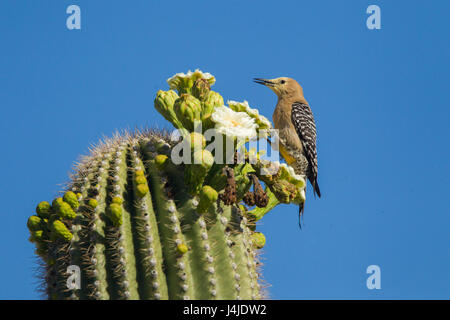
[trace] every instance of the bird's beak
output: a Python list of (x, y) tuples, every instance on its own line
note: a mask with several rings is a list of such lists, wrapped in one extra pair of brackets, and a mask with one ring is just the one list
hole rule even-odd
[(255, 78), (253, 79), (255, 83), (261, 84), (269, 87), (274, 87), (275, 85), (275, 83), (270, 80), (259, 78)]

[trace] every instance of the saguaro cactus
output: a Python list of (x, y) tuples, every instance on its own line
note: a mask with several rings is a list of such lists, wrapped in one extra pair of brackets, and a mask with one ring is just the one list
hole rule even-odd
[[(158, 92), (155, 101), (155, 108), (180, 131), (180, 139), (174, 141), (166, 132), (148, 131), (119, 134), (102, 142), (77, 164), (66, 189), (50, 203), (45, 201), (38, 204), (35, 215), (30, 216), (27, 225), (38, 254), (44, 263), (47, 296), (51, 299), (257, 299), (264, 297), (259, 278), (258, 250), (264, 246), (265, 236), (255, 230), (255, 222), (280, 202), (287, 203), (304, 201), (305, 177), (295, 175), (291, 167), (262, 160), (258, 153), (242, 149), (242, 161), (238, 161), (239, 138), (245, 143), (254, 138), (257, 132), (270, 128), (270, 122), (245, 103), (229, 102), (230, 107), (223, 106), (223, 97), (209, 89), (215, 81), (213, 76), (196, 71), (185, 74), (178, 74), (168, 80), (172, 90)], [(207, 130), (213, 128), (224, 141), (230, 141), (233, 157), (230, 163), (222, 163), (224, 156), (206, 146)], [(279, 170), (265, 175), (262, 169), (276, 165)], [(264, 190), (259, 180), (266, 185)], [(75, 280), (81, 280), (78, 287)], [(188, 161), (180, 162), (180, 157)], [(72, 274), (73, 270), (81, 272)]]

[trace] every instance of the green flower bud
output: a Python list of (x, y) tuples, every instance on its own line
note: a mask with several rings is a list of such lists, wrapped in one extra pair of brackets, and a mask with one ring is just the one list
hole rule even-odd
[(50, 204), (46, 201), (41, 201), (36, 208), (36, 212), (40, 218), (47, 218), (50, 216), (51, 212), (51, 208)]
[(52, 211), (55, 212), (57, 211), (59, 206), (60, 206), (60, 204), (64, 202), (62, 198), (60, 197), (56, 198), (55, 198), (52, 203)]
[(43, 230), (39, 230), (31, 232), (31, 236), (30, 240), (33, 242), (38, 242), (42, 240), (43, 238)]
[(79, 207), (79, 203), (76, 194), (71, 191), (69, 191), (65, 193), (63, 198), (64, 202), (68, 203), (71, 207), (71, 208), (75, 210)]
[(140, 198), (144, 197), (149, 191), (149, 188), (147, 184), (138, 184), (136, 187), (136, 195)]
[(188, 250), (188, 248), (186, 244), (182, 243), (177, 245), (177, 249), (178, 253), (183, 254), (185, 254)]
[(214, 158), (210, 152), (206, 150), (199, 150), (193, 153), (193, 164), (187, 165), (185, 171), (185, 177), (186, 183), (188, 187), (188, 191), (192, 194), (196, 194), (199, 192), (205, 178), (214, 162)]
[(135, 172), (135, 176), (145, 176), (144, 171), (142, 170), (136, 170)]
[(114, 197), (113, 196), (112, 203), (115, 203), (121, 205), (123, 202), (123, 198), (122, 198), (118, 196)]
[(88, 203), (88, 207), (89, 206), (92, 208), (96, 208), (98, 205), (98, 201), (95, 199), (89, 199)]
[(182, 126), (176, 115), (174, 111), (174, 103), (177, 98), (178, 100), (178, 95), (174, 90), (165, 91), (159, 90), (154, 101), (154, 105), (156, 110), (167, 120), (173, 124), (177, 128), (181, 128)]
[(155, 163), (156, 167), (160, 170), (164, 170), (169, 162), (168, 157), (166, 155), (160, 154), (155, 157)]
[(69, 219), (73, 219), (76, 217), (76, 213), (74, 212), (72, 208), (68, 203), (64, 202), (60, 202), (58, 205), (55, 213), (61, 218)]
[(182, 123), (183, 127), (189, 131), (194, 131), (194, 121), (201, 121), (201, 116), (202, 108), (201, 104), (199, 100), (193, 96), (188, 94), (182, 94), (175, 102), (174, 106), (174, 110), (178, 120)]
[(254, 244), (255, 248), (259, 249), (263, 248), (266, 242), (266, 239), (263, 233), (259, 232), (254, 232), (251, 237), (253, 241), (253, 246)]
[(80, 201), (82, 198), (82, 194), (81, 193), (77, 193), (76, 195), (78, 200)]
[(211, 119), (211, 116), (214, 111), (215, 108), (224, 105), (224, 101), (222, 96), (218, 93), (213, 91), (210, 91), (206, 99), (203, 103), (202, 105), (203, 105), (201, 116), (201, 121), (202, 119), (204, 129), (208, 129), (214, 127), (214, 123)]
[(70, 241), (71, 240), (73, 236), (72, 234), (65, 225), (64, 223), (58, 220), (54, 220), (51, 226), (52, 237), (62, 239), (66, 241)]
[(197, 164), (201, 165), (201, 167), (207, 170), (212, 166), (214, 162), (214, 158), (210, 151), (206, 150), (199, 150), (193, 153), (193, 165)]
[(199, 213), (203, 213), (207, 212), (210, 206), (217, 201), (218, 197), (218, 192), (214, 189), (211, 187), (206, 185), (201, 188), (199, 196), (200, 198), (199, 204), (197, 208), (197, 212)]
[(136, 184), (146, 184), (147, 182), (147, 178), (146, 180), (145, 176), (136, 176), (135, 179)]
[(193, 132), (191, 133), (190, 134), (190, 145), (192, 150), (197, 150), (204, 149), (206, 146), (206, 140), (204, 136), (201, 133), (197, 132)]
[(110, 219), (115, 227), (118, 227), (122, 225), (122, 219), (123, 211), (122, 206), (116, 203), (111, 203), (108, 208), (107, 215)]
[(27, 222), (27, 226), (30, 231), (36, 231), (42, 229), (42, 220), (40, 217), (33, 215), (29, 217)]

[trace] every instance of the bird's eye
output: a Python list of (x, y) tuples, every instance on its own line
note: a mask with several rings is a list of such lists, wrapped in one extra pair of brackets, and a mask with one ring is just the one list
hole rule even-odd
[(286, 81), (285, 80), (281, 80), (280, 84), (281, 82), (281, 84), (285, 84)]

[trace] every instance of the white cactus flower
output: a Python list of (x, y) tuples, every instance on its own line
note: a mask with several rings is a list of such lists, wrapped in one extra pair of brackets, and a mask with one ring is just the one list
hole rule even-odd
[(223, 134), (229, 137), (234, 137), (242, 139), (253, 139), (257, 137), (257, 126), (254, 120), (247, 113), (243, 112), (237, 112), (225, 106), (216, 107), (211, 117), (211, 118), (215, 123), (215, 128), (218, 132)]
[(272, 124), (267, 118), (262, 115), (260, 115), (258, 109), (251, 109), (247, 101), (239, 102), (228, 100), (227, 103), (231, 109), (237, 112), (243, 112), (247, 113), (250, 117), (254, 119), (255, 123), (257, 124), (257, 128), (260, 136), (259, 138), (267, 138), (269, 133), (268, 131), (272, 129)]

